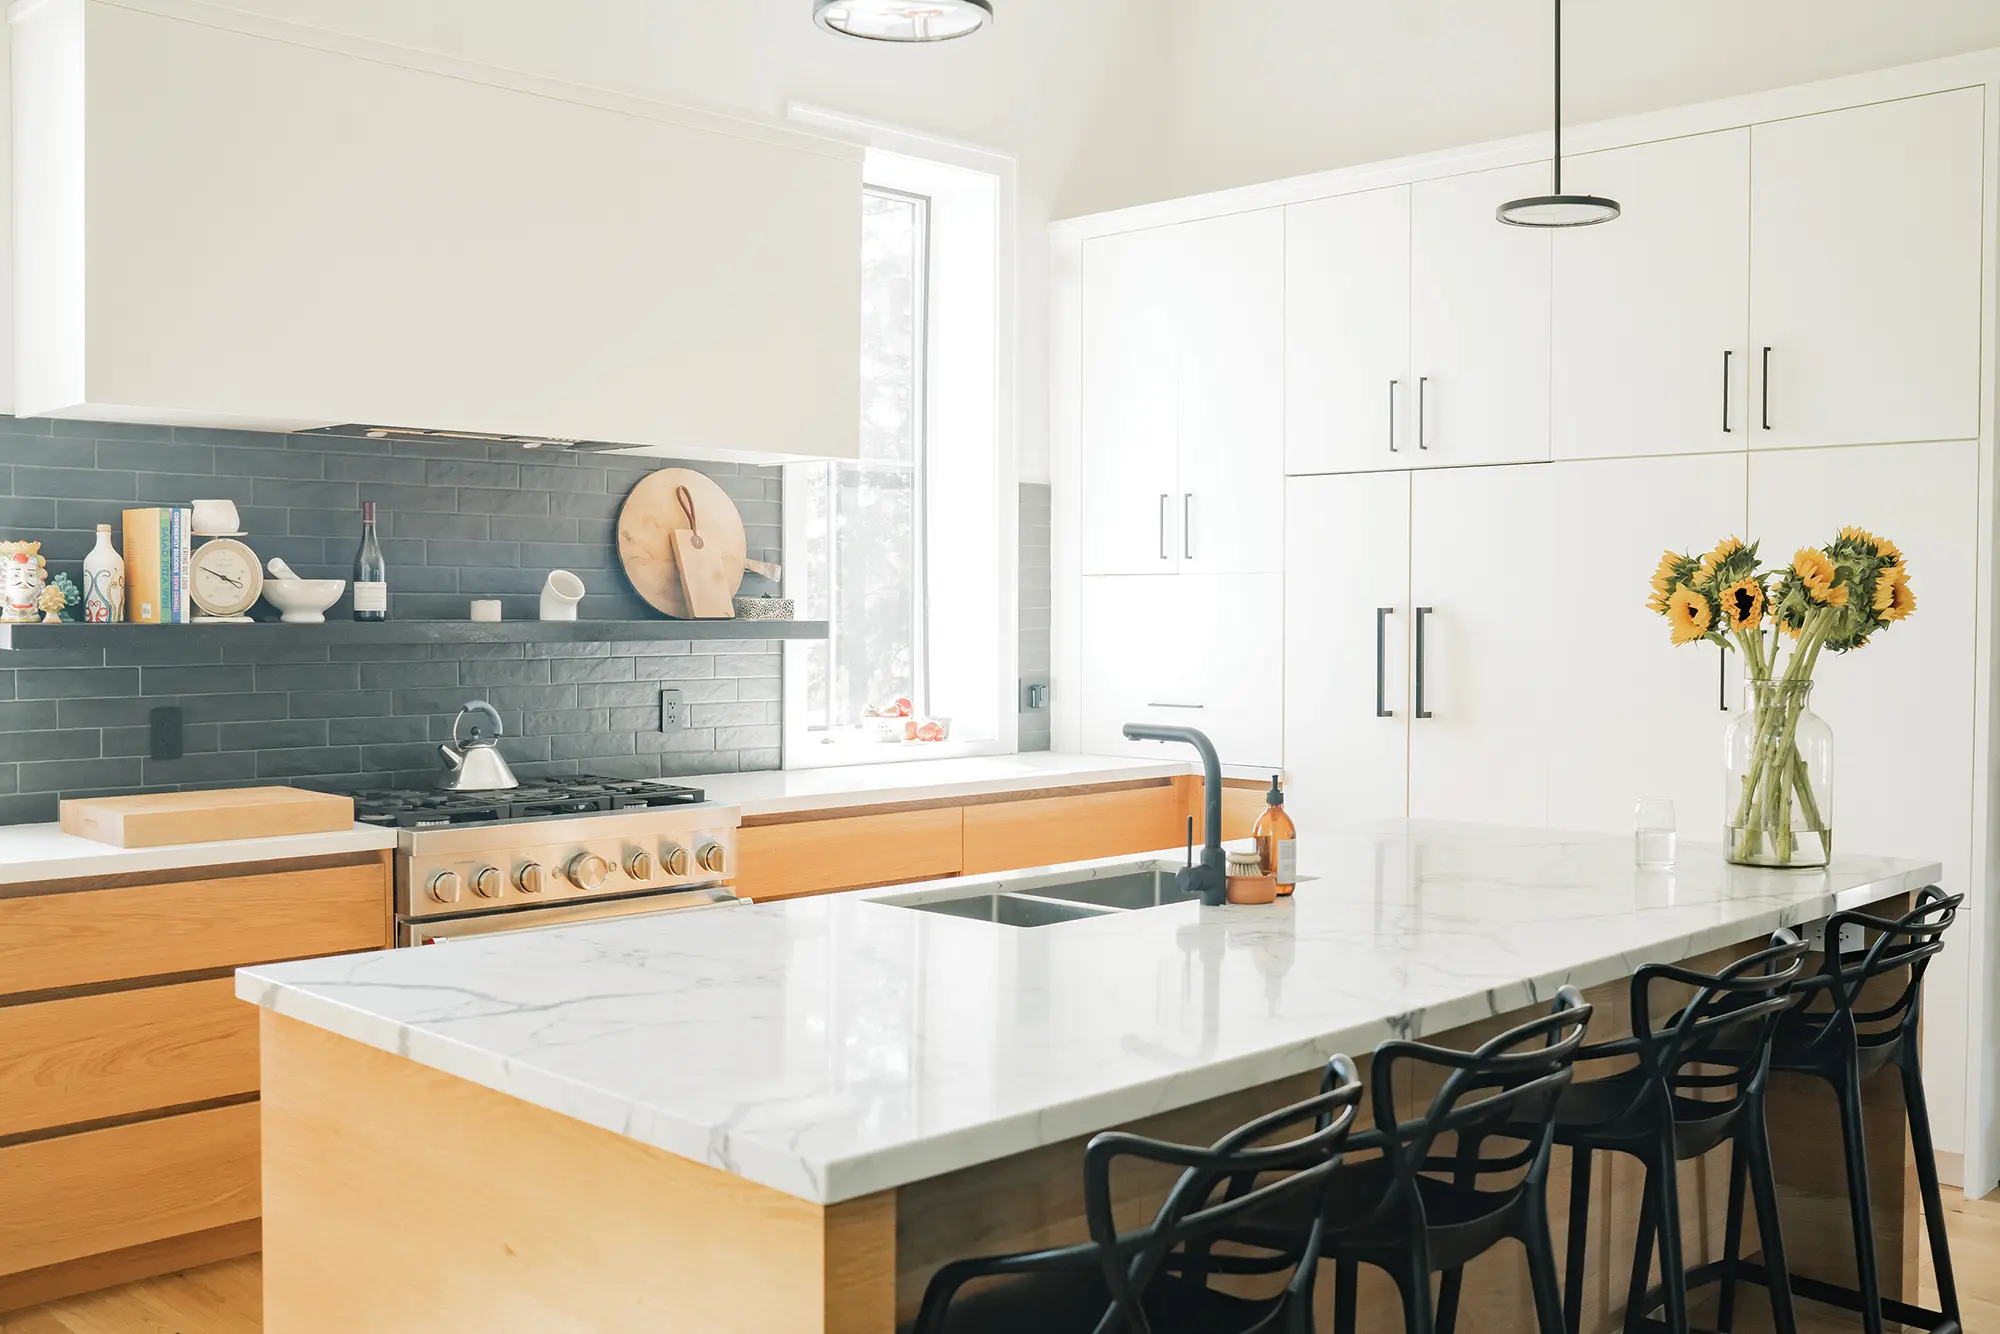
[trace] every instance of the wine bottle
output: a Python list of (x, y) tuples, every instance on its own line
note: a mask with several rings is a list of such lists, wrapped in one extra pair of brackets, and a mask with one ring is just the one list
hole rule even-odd
[(368, 622), (378, 622), (387, 620), (387, 595), (386, 566), (377, 537), (375, 501), (363, 502), (361, 540), (353, 566), (353, 620)]

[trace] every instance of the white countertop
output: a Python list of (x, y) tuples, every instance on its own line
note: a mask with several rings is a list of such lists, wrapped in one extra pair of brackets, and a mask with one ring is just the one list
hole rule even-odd
[(1025, 930), (872, 902), (914, 887), (609, 921), (407, 950), (242, 969), (238, 996), (300, 1020), (812, 1201), (836, 1202), (1037, 1147), (1316, 1067), (1334, 1052), (1364, 1053), (1386, 1037), (1434, 1034), (1545, 999), (1565, 981), (1585, 987), (1925, 885), (1941, 875), (1937, 864), (1844, 856), (1827, 872), (1768, 872), (1725, 866), (1718, 848), (1684, 845), (1676, 873), (1636, 873), (1630, 838), (1404, 822), (1306, 840), (1301, 870), (1319, 877), (1275, 907), (1213, 908), (1185, 903)]
[(396, 830), (360, 825), (334, 832), (182, 844), (160, 847), (127, 849), (67, 834), (55, 822), (0, 827), (0, 886), (64, 879), (307, 858), (396, 848)]
[[(968, 797), (1038, 789), (1200, 775), (1201, 767), (1189, 748), (1162, 745), (1159, 760), (1038, 752), (999, 756), (916, 760), (825, 768), (690, 776), (672, 781), (702, 789), (710, 800), (739, 806), (745, 816)], [(1269, 779), (1270, 771), (1224, 766), (1224, 776)]]

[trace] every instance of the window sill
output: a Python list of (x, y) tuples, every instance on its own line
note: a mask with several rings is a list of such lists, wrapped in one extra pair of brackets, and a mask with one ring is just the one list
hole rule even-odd
[(821, 734), (809, 734), (804, 740), (787, 746), (783, 762), (787, 769), (810, 769), (873, 764), (901, 763), (953, 758), (987, 757), (1014, 753), (1011, 747), (997, 740), (948, 740), (941, 742), (878, 742), (859, 737), (826, 742)]

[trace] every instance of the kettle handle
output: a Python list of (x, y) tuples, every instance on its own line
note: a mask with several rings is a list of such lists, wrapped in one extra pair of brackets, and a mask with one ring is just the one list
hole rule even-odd
[(456, 745), (459, 741), (459, 724), (468, 713), (483, 713), (492, 721), (492, 736), (496, 741), (503, 733), (503, 727), (500, 715), (493, 705), (483, 700), (471, 700), (464, 704), (454, 719), (451, 732), (451, 742)]

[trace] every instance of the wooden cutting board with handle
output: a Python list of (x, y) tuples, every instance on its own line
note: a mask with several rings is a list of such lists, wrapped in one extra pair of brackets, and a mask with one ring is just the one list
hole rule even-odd
[(355, 820), (351, 797), (278, 786), (62, 800), (59, 805), (59, 825), (64, 833), (119, 847), (136, 848), (350, 830)]
[[(721, 617), (733, 616), (733, 596), (742, 583), (747, 546), (741, 517), (730, 497), (709, 477), (692, 469), (668, 468), (647, 475), (630, 491), (619, 514), (617, 537), (620, 560), (635, 591), (653, 607), (671, 617), (687, 619), (702, 615), (689, 607), (673, 534), (692, 527), (676, 495), (684, 487), (692, 500), (705, 550), (713, 552), (722, 601)], [(703, 586), (712, 591), (715, 582)]]
[(684, 598), (692, 616), (703, 619), (728, 619), (734, 616), (733, 596), (742, 579), (740, 565), (732, 579), (725, 571), (718, 552), (699, 529), (700, 517), (689, 490), (684, 486), (677, 489), (676, 498), (688, 520), (688, 527), (674, 530), (672, 537)]

